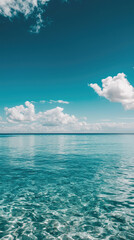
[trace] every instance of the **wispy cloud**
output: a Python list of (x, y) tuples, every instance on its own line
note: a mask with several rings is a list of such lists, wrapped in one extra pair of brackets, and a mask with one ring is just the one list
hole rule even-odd
[(96, 83), (94, 84), (92, 83), (88, 85), (92, 88), (93, 88), (98, 95), (104, 97), (110, 101), (113, 102), (117, 102), (122, 104), (124, 108), (128, 110), (130, 109), (134, 109), (134, 88), (129, 82), (127, 79), (125, 74), (124, 73), (120, 73), (113, 77), (110, 76), (105, 79), (102, 79), (102, 88), (97, 84)]
[(31, 26), (30, 31), (32, 33), (39, 33), (41, 28), (44, 26), (44, 21), (42, 17), (42, 15), (43, 11), (41, 9), (40, 12), (37, 14), (36, 19), (36, 23), (35, 24)]
[(35, 15), (36, 21), (35, 25), (31, 26), (30, 32), (38, 33), (43, 25), (44, 21), (43, 20), (42, 15), (44, 11), (44, 5), (45, 7), (50, 0), (0, 0), (0, 14), (11, 19), (12, 18), (16, 17), (17, 15), (21, 13), (26, 19), (33, 14)]
[(69, 104), (69, 102), (68, 101), (60, 100), (50, 100), (49, 102), (50, 104), (55, 103), (65, 104)]
[(26, 18), (34, 12), (34, 10), (36, 10), (40, 8), (50, 1), (51, 0), (0, 0), (0, 12), (3, 16), (13, 18), (11, 17), (15, 17), (17, 14), (22, 13)]
[[(43, 18), (43, 13), (45, 12), (45, 8), (47, 5), (51, 0), (0, 0), (0, 15), (1, 15), (10, 19), (14, 18), (20, 14), (21, 14), (27, 19), (30, 17), (34, 17), (35, 23), (34, 25), (30, 26), (30, 32), (33, 33), (39, 33), (41, 28), (45, 26), (46, 19)], [(68, 2), (68, 0), (61, 0), (61, 2)]]
[(32, 101), (30, 102), (34, 104), (35, 103), (41, 103), (42, 104), (46, 103), (53, 104), (53, 103), (57, 104), (55, 103), (60, 104), (69, 104), (69, 102), (68, 101), (60, 100), (42, 100), (38, 101)]

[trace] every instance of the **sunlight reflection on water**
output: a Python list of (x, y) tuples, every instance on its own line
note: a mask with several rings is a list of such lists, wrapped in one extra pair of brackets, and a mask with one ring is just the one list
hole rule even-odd
[(112, 240), (125, 239), (134, 239), (134, 150), (133, 145), (134, 139), (134, 135), (36, 135), (4, 136), (0, 135), (0, 164), (1, 168), (0, 181), (0, 238), (5, 239), (73, 239), (108, 239)]

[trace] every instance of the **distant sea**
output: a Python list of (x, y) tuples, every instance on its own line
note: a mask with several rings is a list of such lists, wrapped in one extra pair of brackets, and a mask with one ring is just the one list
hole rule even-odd
[(43, 240), (47, 239), (72, 240), (70, 239), (79, 240), (81, 239), (88, 240), (104, 239), (109, 240), (134, 240), (134, 135), (112, 134), (69, 135), (0, 135), (0, 240)]

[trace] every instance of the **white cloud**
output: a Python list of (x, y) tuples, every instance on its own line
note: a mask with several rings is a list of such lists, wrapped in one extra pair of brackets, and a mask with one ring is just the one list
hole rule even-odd
[(101, 87), (97, 84), (92, 84), (94, 83), (89, 84), (90, 88), (91, 86), (99, 96), (103, 96), (104, 97), (112, 102), (118, 102), (122, 104), (125, 109), (134, 109), (134, 88), (128, 81), (125, 74), (124, 73), (120, 73), (113, 77), (110, 76), (105, 79), (102, 79), (102, 90)]
[(25, 106), (21, 105), (17, 106), (11, 108), (5, 107), (5, 111), (7, 116), (7, 120), (10, 122), (20, 122), (31, 121), (35, 121), (35, 109), (33, 104), (28, 101), (26, 101), (25, 104)]
[(31, 32), (33, 32), (38, 33), (43, 25), (42, 12), (43, 14), (43, 7), (51, 0), (0, 0), (0, 14), (6, 17), (12, 18), (19, 14), (19, 13), (23, 14), (25, 18), (28, 18), (31, 14), (35, 13), (36, 15), (36, 23), (35, 25), (31, 27)]
[(86, 132), (84, 133), (93, 132), (134, 132), (134, 122), (122, 121), (124, 122), (113, 122), (108, 120), (108, 119), (104, 121), (102, 120), (99, 122), (90, 123), (86, 121), (86, 119), (80, 121), (76, 116), (68, 114), (69, 113), (64, 113), (64, 109), (60, 107), (58, 107), (45, 111), (37, 112), (36, 114), (34, 104), (30, 103), (32, 102), (26, 101), (25, 105), (21, 105), (10, 108), (6, 107), (5, 110), (7, 118), (7, 122), (1, 119), (0, 124), (0, 132), (12, 133), (16, 132), (29, 133), (48, 133), (52, 132), (54, 133), (61, 132), (63, 133), (68, 132), (77, 133)]
[(50, 104), (55, 103), (65, 104), (69, 104), (69, 102), (68, 101), (58, 100), (50, 100), (49, 102)]
[(37, 14), (36, 19), (36, 24), (32, 26), (31, 27), (30, 32), (35, 33), (39, 33), (41, 28), (44, 26), (44, 22), (42, 18), (43, 11), (40, 9), (40, 12)]
[(53, 127), (57, 126), (61, 128), (62, 127), (74, 127), (75, 129), (75, 126), (79, 127), (86, 126), (86, 124), (83, 120), (83, 122), (78, 121), (78, 120), (74, 115), (70, 115), (66, 113), (62, 112), (65, 110), (63, 108), (59, 107), (58, 107), (42, 112), (35, 113), (35, 109), (34, 104), (26, 100), (25, 105), (21, 105), (10, 108), (6, 107), (5, 110), (7, 118), (7, 121), (11, 123), (30, 123), (35, 122), (42, 125), (43, 126)]
[[(30, 27), (30, 32), (35, 33), (39, 33), (41, 28), (44, 27), (44, 22), (43, 18), (44, 8), (50, 0), (0, 0), (0, 14), (5, 17), (7, 17), (10, 19), (14, 18), (15, 17), (20, 14), (22, 14), (27, 20), (30, 16), (34, 17), (32, 15), (33, 13), (36, 21), (35, 24)], [(62, 2), (66, 2), (69, 0), (66, 0)]]
[(41, 5), (45, 5), (49, 0), (0, 0), (0, 13), (6, 17), (11, 17), (11, 18), (15, 16), (19, 13), (21, 13), (26, 17), (27, 17), (31, 14), (32, 14), (35, 9), (35, 8), (39, 8)]
[(41, 120), (42, 124), (47, 126), (55, 126), (68, 125), (73, 124), (73, 125), (78, 123), (78, 119), (73, 115), (70, 115), (63, 112), (64, 109), (60, 107), (56, 107), (56, 108), (49, 110), (48, 110), (44, 112), (39, 112), (37, 116), (37, 118)]
[(53, 104), (54, 103), (65, 104), (69, 104), (69, 102), (68, 101), (60, 100), (51, 100), (47, 101), (45, 100), (42, 100), (38, 101), (32, 101), (30, 102), (34, 104), (35, 103), (43, 103), (41, 104), (48, 103)]

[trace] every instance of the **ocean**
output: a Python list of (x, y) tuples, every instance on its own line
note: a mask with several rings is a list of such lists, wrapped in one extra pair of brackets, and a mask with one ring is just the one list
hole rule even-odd
[(98, 239), (121, 240), (134, 240), (134, 134), (102, 134), (50, 135), (32, 135), (0, 135), (0, 239), (5, 240), (32, 240), (57, 239), (68, 240), (72, 239), (77, 240), (84, 239), (93, 240)]

